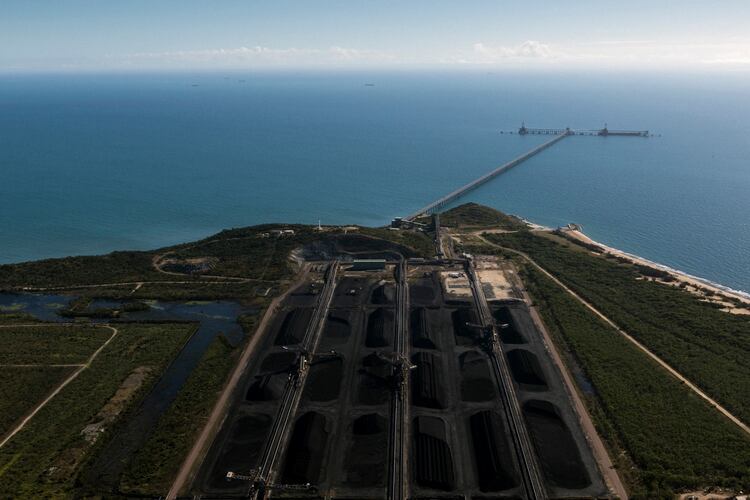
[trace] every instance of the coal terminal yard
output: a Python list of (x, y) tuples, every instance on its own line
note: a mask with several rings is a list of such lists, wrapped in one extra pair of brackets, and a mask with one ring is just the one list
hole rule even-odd
[[(203, 498), (336, 498), (359, 499), (404, 498), (422, 499), (599, 498), (610, 496), (561, 379), (526, 305), (519, 297), (487, 297), (484, 313), (472, 288), (467, 261), (389, 262), (381, 270), (355, 271), (351, 263), (341, 262), (336, 273), (325, 262), (314, 265), (318, 271), (286, 297), (249, 364), (229, 412), (192, 484), (192, 493)], [(505, 389), (495, 368), (498, 352), (510, 378)], [(538, 475), (540, 492), (529, 489), (529, 465)], [(509, 397), (515, 401), (518, 421), (509, 412)], [(495, 329), (498, 344), (493, 351), (489, 330)], [(526, 438), (526, 449), (518, 444), (520, 431)], [(317, 339), (315, 323), (323, 322)]]

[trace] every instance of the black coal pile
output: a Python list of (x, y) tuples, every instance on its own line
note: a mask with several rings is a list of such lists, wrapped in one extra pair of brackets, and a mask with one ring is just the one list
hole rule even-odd
[(445, 408), (444, 382), (441, 375), (440, 360), (437, 356), (429, 353), (420, 352), (412, 355), (412, 363), (416, 365), (416, 369), (411, 371), (411, 384), (412, 403), (417, 406), (429, 408), (441, 409)]
[(525, 344), (527, 341), (517, 328), (508, 307), (503, 307), (493, 311), (493, 315), (497, 324), (500, 325), (508, 325), (500, 329), (500, 339), (505, 344)]
[(384, 485), (386, 474), (387, 445), (388, 441), (387, 432), (387, 421), (385, 417), (373, 413), (364, 415), (355, 419), (352, 426), (352, 441), (347, 453), (346, 460), (345, 485), (358, 487), (374, 487)]
[(343, 369), (343, 359), (339, 357), (333, 358), (326, 357), (324, 358), (315, 358), (310, 366), (310, 370), (304, 392), (304, 399), (309, 401), (322, 402), (332, 401), (338, 398), (342, 379)]
[(326, 429), (326, 420), (324, 416), (315, 412), (307, 412), (296, 421), (292, 435), (287, 448), (287, 453), (282, 474), (282, 482), (289, 484), (302, 484), (309, 483), (314, 484), (318, 483), (322, 465), (322, 461), (328, 438), (328, 433)]
[(545, 401), (533, 400), (527, 402), (523, 407), (523, 411), (540, 464), (546, 479), (551, 485), (571, 489), (581, 489), (589, 486), (591, 482), (587, 470), (582, 461), (576, 442), (568, 428), (560, 416), (558, 410), (550, 403)]
[(476, 460), (479, 484), (481, 491), (500, 491), (516, 487), (519, 483), (519, 476), (513, 457), (513, 450), (508, 439), (506, 428), (503, 421), (497, 413), (486, 409), (470, 416), (470, 425), (473, 448)]
[(410, 318), (410, 327), (412, 344), (415, 348), (430, 349), (436, 349), (436, 342), (434, 336), (428, 327), (426, 311), (424, 308), (418, 308), (411, 311)]
[(415, 463), (415, 474), (417, 483), (423, 487), (449, 491), (455, 488), (454, 467), (450, 448), (447, 442), (444, 422), (440, 418), (422, 416), (415, 418), (413, 424), (413, 435)]
[(367, 322), (366, 340), (365, 343), (366, 347), (376, 348), (389, 346), (389, 339), (393, 333), (391, 328), (393, 315), (392, 311), (381, 308), (378, 308), (369, 315)]
[(478, 334), (476, 327), (471, 326), (479, 323), (476, 312), (471, 308), (459, 308), (452, 312), (451, 316), (456, 345), (461, 346), (475, 345)]
[(297, 308), (287, 313), (277, 334), (275, 341), (275, 345), (295, 345), (300, 343), (304, 337), (306, 330), (311, 318), (313, 310), (310, 308)]
[(546, 391), (548, 387), (544, 374), (536, 355), (529, 351), (522, 349), (515, 349), (507, 352), (507, 356), (509, 364), (514, 380), (520, 385), (522, 389), (532, 391)]
[(461, 373), (461, 393), (463, 401), (473, 402), (488, 401), (492, 400), (498, 396), (497, 390), (491, 374), (486, 354), (476, 351), (468, 351), (459, 355), (459, 365)]
[(362, 363), (362, 367), (359, 371), (357, 397), (359, 403), (366, 405), (375, 405), (382, 404), (388, 401), (393, 380), (392, 375), (393, 368), (391, 364), (372, 353), (364, 358)]

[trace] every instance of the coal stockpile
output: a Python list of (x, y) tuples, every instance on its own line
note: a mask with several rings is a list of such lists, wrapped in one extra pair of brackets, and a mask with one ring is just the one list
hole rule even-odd
[(359, 371), (357, 397), (359, 403), (365, 405), (377, 405), (386, 403), (389, 399), (391, 386), (393, 381), (392, 376), (392, 365), (379, 357), (373, 353), (364, 358), (362, 362), (362, 367)]
[(383, 284), (376, 287), (373, 291), (370, 298), (370, 304), (381, 305), (393, 304), (395, 296), (395, 287), (390, 284)]
[(296, 422), (288, 446), (282, 474), (282, 482), (289, 484), (295, 484), (318, 483), (322, 466), (322, 462), (328, 438), (328, 433), (326, 429), (326, 420), (323, 415), (313, 412), (308, 412), (300, 417)]
[(236, 488), (236, 484), (231, 483), (226, 480), (226, 473), (230, 471), (244, 473), (253, 469), (257, 464), (270, 428), (272, 420), (270, 416), (262, 414), (249, 414), (241, 417), (232, 425), (227, 443), (217, 461), (213, 466), (210, 476), (210, 484), (212, 488)]
[(312, 315), (313, 309), (309, 308), (297, 308), (287, 313), (277, 334), (275, 341), (275, 345), (295, 345), (300, 343), (304, 337), (308, 323), (309, 323)]
[(400, 260), (403, 256), (409, 258), (417, 255), (411, 248), (384, 240), (363, 235), (348, 233), (350, 234), (338, 234), (320, 235), (319, 239), (305, 245), (300, 250), (300, 256), (306, 260), (316, 261), (332, 259), (336, 257), (353, 257), (358, 259), (375, 258), (382, 258), (390, 260)]
[(248, 388), (245, 399), (248, 401), (271, 401), (278, 400), (282, 395), (288, 380), (288, 374), (268, 374), (257, 376), (253, 383)]
[(553, 404), (545, 401), (533, 400), (524, 404), (523, 411), (539, 461), (545, 477), (550, 485), (570, 489), (581, 489), (591, 485), (591, 480), (583, 462), (575, 440)]
[(343, 359), (339, 357), (332, 358), (328, 357), (321, 358), (317, 356), (310, 365), (310, 371), (304, 393), (304, 399), (311, 401), (324, 402), (332, 401), (338, 398), (341, 384), (343, 368)]
[(496, 398), (498, 394), (495, 382), (492, 377), (486, 355), (477, 351), (469, 351), (459, 355), (459, 365), (461, 372), (461, 393), (463, 401), (472, 402), (477, 402), (490, 401)]
[(543, 371), (535, 354), (523, 349), (515, 349), (507, 352), (507, 356), (509, 364), (514, 380), (520, 385), (522, 389), (532, 391), (546, 391), (548, 387)]
[(415, 465), (415, 478), (419, 486), (447, 491), (454, 490), (455, 484), (453, 461), (450, 448), (447, 442), (444, 422), (437, 417), (416, 417), (413, 422), (413, 438)]
[(445, 408), (445, 402), (444, 385), (441, 374), (440, 359), (435, 355), (428, 353), (420, 352), (412, 355), (412, 363), (417, 367), (411, 371), (412, 402), (414, 405), (428, 408), (441, 409)]
[(422, 305), (427, 306), (432, 305), (436, 297), (435, 290), (430, 280), (422, 280), (411, 286), (409, 288), (410, 303), (417, 305)]
[(285, 352), (274, 352), (267, 355), (262, 361), (260, 371), (264, 373), (282, 371), (288, 371), (295, 361), (297, 354), (293, 352), (283, 351)]
[(289, 374), (293, 368), (297, 354), (292, 352), (275, 352), (267, 355), (262, 361), (259, 375), (257, 375), (248, 389), (245, 398), (248, 401), (272, 401), (280, 398), (287, 383)]
[(470, 416), (470, 428), (479, 485), (482, 492), (492, 492), (510, 489), (519, 485), (519, 474), (513, 458), (513, 449), (507, 437), (507, 432), (503, 420), (493, 411), (485, 410)]
[(479, 322), (475, 311), (471, 308), (459, 308), (452, 312), (451, 316), (452, 320), (454, 334), (456, 345), (461, 346), (468, 346), (476, 344), (477, 331), (476, 328), (468, 325), (475, 325)]
[(386, 474), (387, 445), (388, 441), (387, 432), (387, 421), (385, 417), (373, 413), (361, 416), (355, 419), (352, 426), (352, 440), (346, 456), (346, 467), (344, 485), (356, 487), (375, 487), (384, 485)]
[(410, 325), (412, 344), (414, 348), (429, 349), (436, 349), (435, 339), (428, 328), (426, 310), (423, 308), (419, 308), (411, 311), (410, 318)]
[(362, 277), (345, 277), (338, 283), (334, 292), (334, 302), (337, 307), (353, 307), (361, 304), (367, 300), (367, 291), (369, 290), (370, 284), (368, 280)]
[(365, 343), (366, 347), (375, 348), (384, 347), (388, 346), (393, 333), (393, 312), (383, 308), (378, 308), (368, 316), (367, 325), (366, 338)]
[(526, 344), (527, 340), (519, 330), (513, 319), (509, 307), (503, 307), (493, 311), (493, 315), (497, 324), (500, 325), (507, 325), (507, 326), (500, 328), (500, 339), (505, 344)]
[(345, 311), (333, 311), (329, 313), (324, 329), (323, 338), (324, 345), (339, 345), (347, 342), (351, 334), (351, 326), (348, 313)]

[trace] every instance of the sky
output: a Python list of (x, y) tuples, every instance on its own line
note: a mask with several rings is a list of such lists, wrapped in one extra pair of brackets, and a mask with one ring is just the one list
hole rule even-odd
[(279, 68), (523, 68), (658, 69), (673, 68), (750, 71), (750, 0), (629, 0), (509, 1), (381, 0), (1, 0), (0, 5), (0, 72), (188, 70)]

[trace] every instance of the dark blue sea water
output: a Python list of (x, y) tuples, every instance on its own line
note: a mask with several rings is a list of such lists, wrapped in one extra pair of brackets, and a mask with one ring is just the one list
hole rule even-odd
[(473, 193), (469, 198), (550, 226), (577, 221), (593, 239), (729, 286), (750, 291), (750, 84), (749, 74), (722, 75), (482, 73), (276, 73), (261, 74), (73, 75), (0, 76), (0, 263), (74, 254), (94, 254), (119, 249), (146, 249), (202, 237), (221, 229), (269, 221), (384, 224), (394, 216), (406, 214), (539, 143), (543, 138), (498, 134), (525, 121), (528, 126), (598, 127), (648, 129), (662, 135), (651, 139), (578, 137), (567, 139)]

